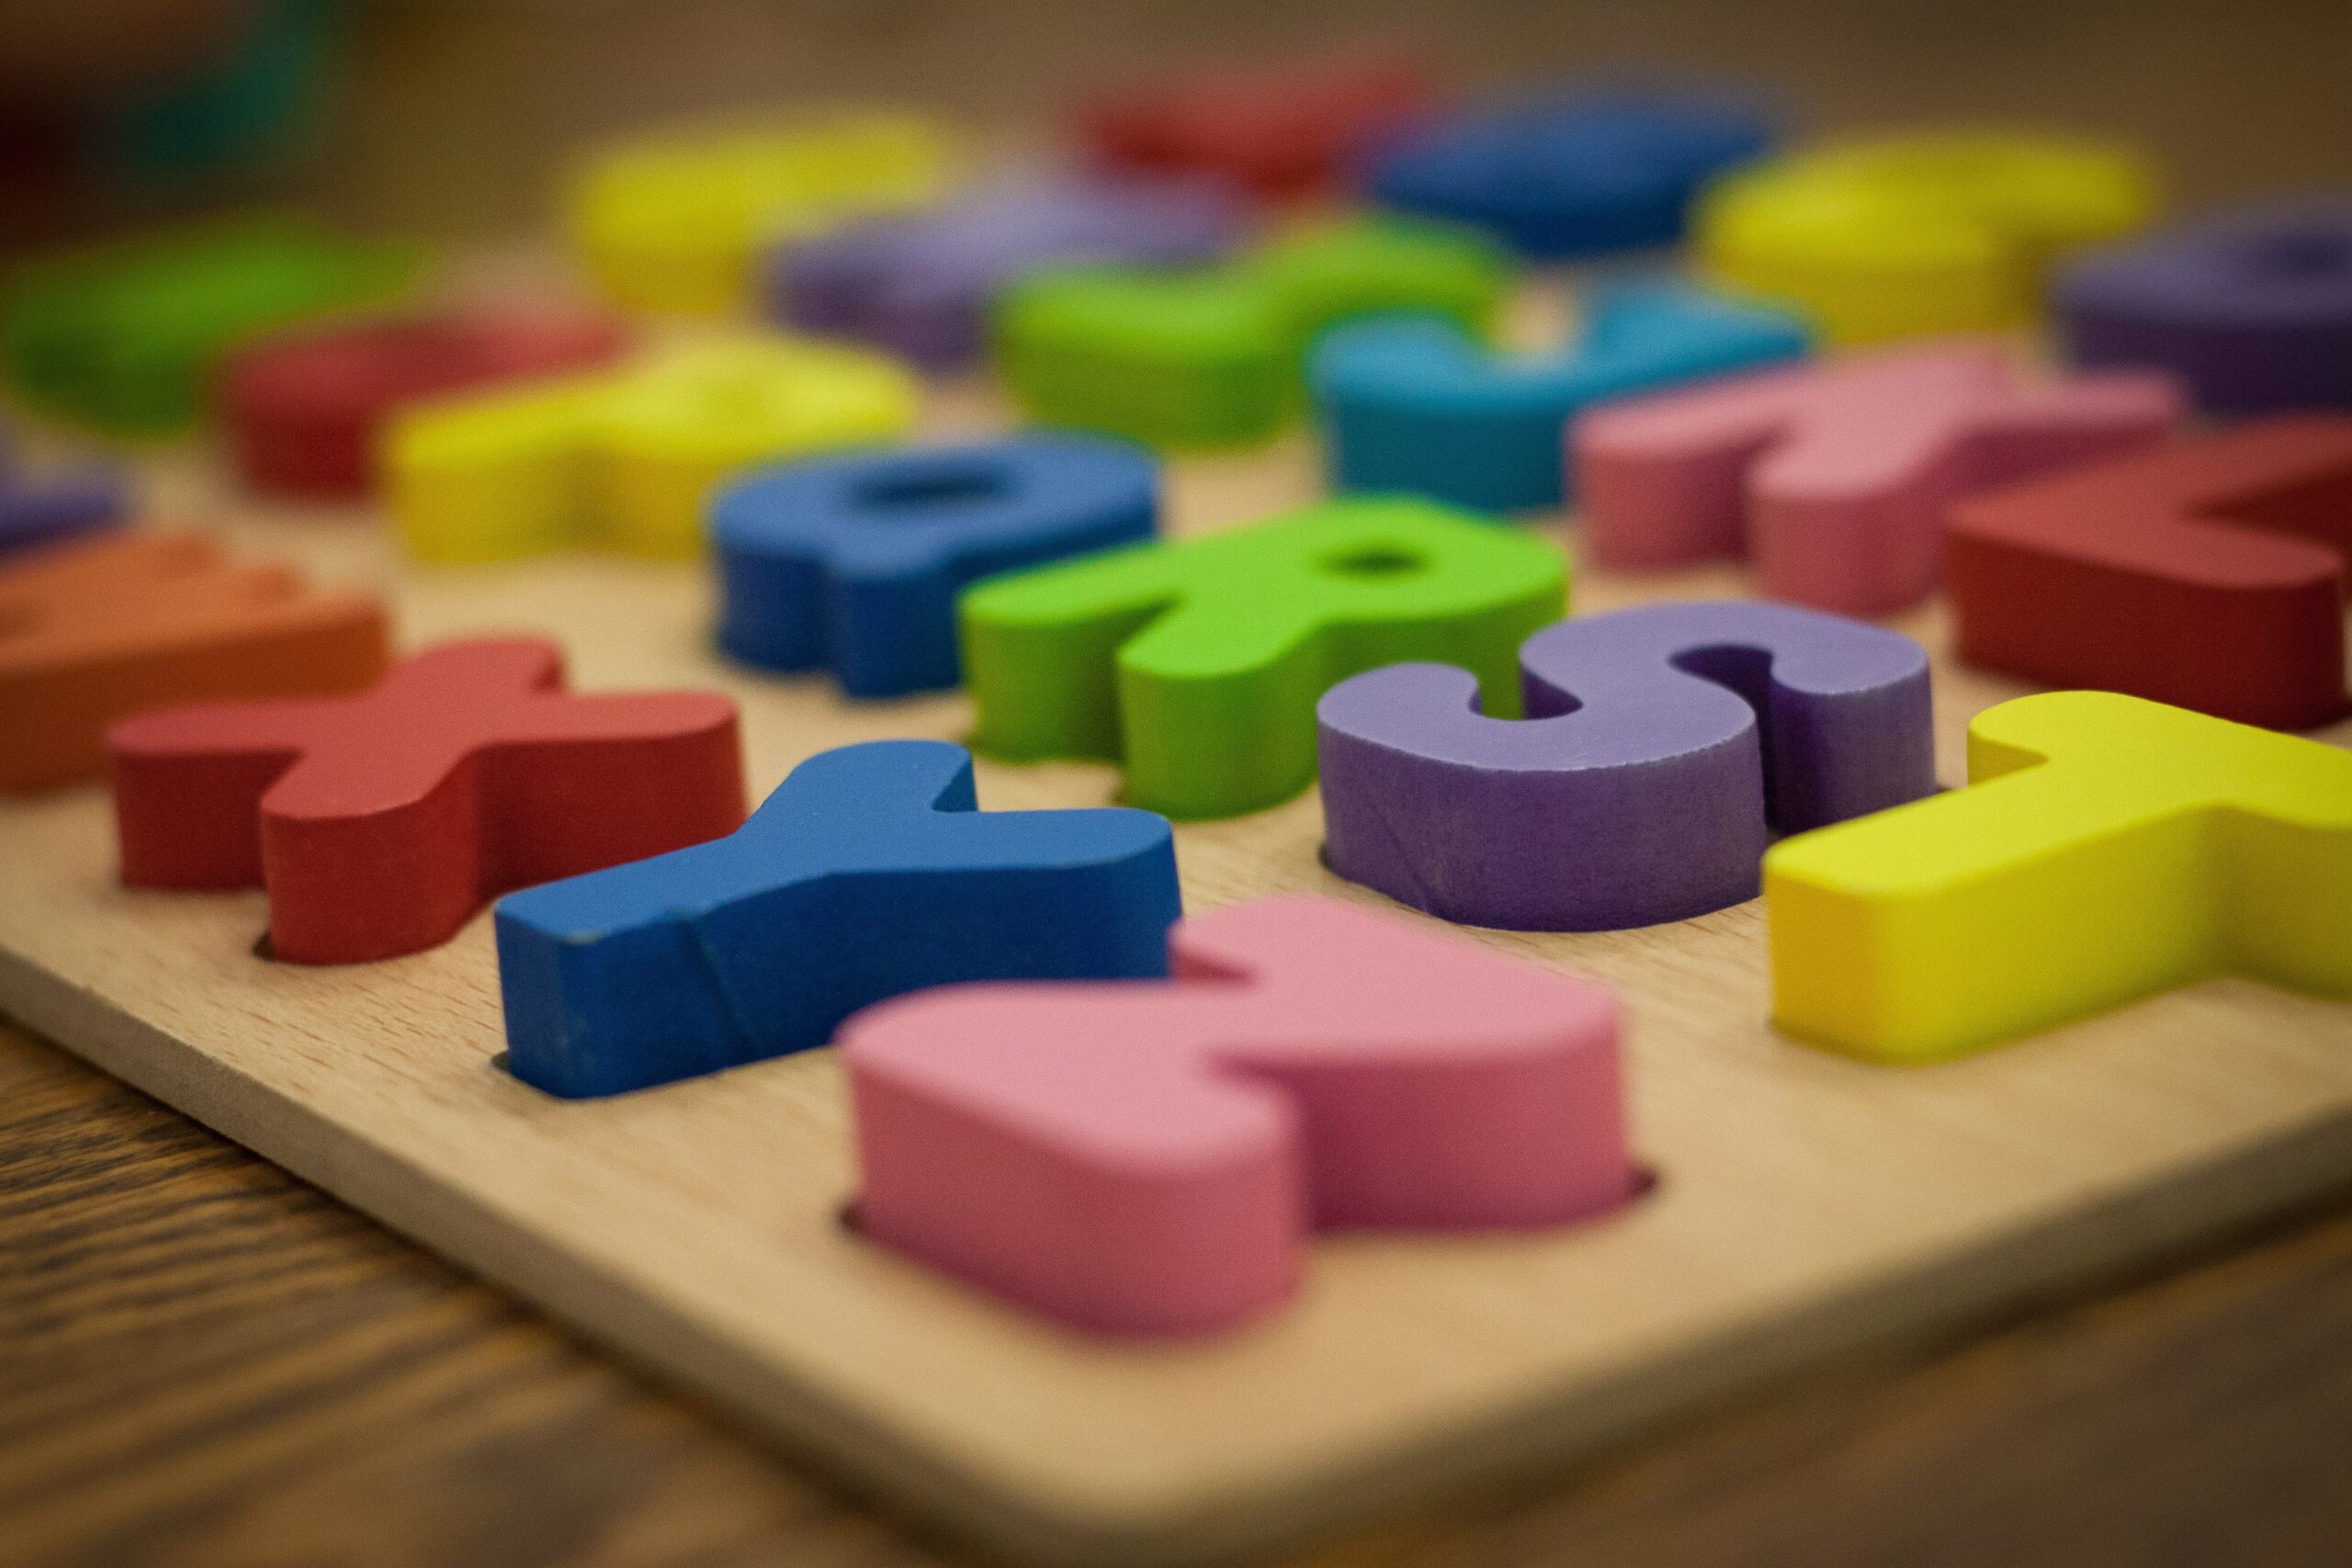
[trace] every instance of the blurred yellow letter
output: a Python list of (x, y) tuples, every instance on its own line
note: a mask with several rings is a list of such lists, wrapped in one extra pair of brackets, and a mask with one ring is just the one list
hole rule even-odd
[(611, 150), (586, 170), (571, 194), (571, 228), (591, 274), (615, 303), (632, 310), (705, 316), (738, 311), (749, 303), (759, 249), (772, 241), (808, 235), (851, 217), (920, 205), (938, 194), (945, 163), (942, 140), (929, 125), (910, 118), (868, 115), (797, 128), (678, 134), (643, 140)]
[(1733, 175), (1716, 184), (1699, 204), (1692, 226), (1704, 264), (1728, 288), (1793, 307), (1810, 317), (1832, 345), (1853, 345), (1941, 333), (1999, 331), (2026, 326), (2039, 317), (2043, 274), (2064, 251), (2126, 232), (2146, 223), (2155, 206), (2151, 176), (2143, 161), (2120, 149), (2064, 139), (1987, 132), (1887, 139), (1791, 154)]
[(783, 338), (684, 345), (627, 368), (421, 404), (394, 423), (384, 453), (392, 513), (413, 555), (435, 562), (488, 562), (575, 547), (598, 547), (650, 557), (687, 557), (701, 549), (704, 502), (724, 475), (745, 465), (904, 434), (917, 413), (916, 383), (896, 361), (860, 350)]

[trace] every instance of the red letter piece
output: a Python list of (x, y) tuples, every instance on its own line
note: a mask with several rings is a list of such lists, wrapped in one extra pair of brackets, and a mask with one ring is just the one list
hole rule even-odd
[(286, 568), (227, 561), (209, 541), (195, 536), (142, 533), (35, 551), (0, 571), (0, 791), (40, 788), (99, 777), (107, 767), (106, 727), (125, 716), (162, 705), (230, 696), (294, 696), (354, 692), (381, 675), (387, 660), (386, 617), (381, 603), (366, 594), (316, 590)]
[(445, 942), (488, 899), (511, 889), (650, 856), (730, 833), (746, 815), (735, 707), (724, 695), (699, 692), (581, 696), (563, 692), (560, 651), (539, 639), (447, 643), (404, 661), (365, 694), (335, 700), (218, 703), (165, 709), (123, 721), (110, 734), (124, 882), (136, 887), (207, 888), (264, 885), (269, 895), (271, 944), (277, 957), (301, 963), (364, 962), (416, 951)]
[(480, 313), (354, 326), (267, 342), (239, 354), (227, 369), (224, 397), (240, 471), (252, 490), (277, 494), (358, 498), (376, 488), (375, 441), (379, 427), (397, 408), (415, 400), (492, 382), (589, 367), (615, 359), (627, 340), (619, 325), (592, 315)]
[(1335, 899), (1281, 899), (1232, 907), (1182, 922), (1170, 932), (1171, 982), (958, 985), (891, 1000), (853, 1017), (840, 1033), (851, 1075), (863, 1176), (858, 1214), (865, 1234), (1071, 1325), (1111, 1334), (1165, 1335), (1220, 1328), (1277, 1303), (1295, 1283), (1305, 1234), (1314, 1226), (1512, 1227), (1562, 1224), (1623, 1202), (1635, 1184), (1623, 1140), (1614, 999), (1598, 987)]
[(2268, 420), (1984, 496), (1951, 510), (1947, 564), (1959, 655), (1971, 663), (2051, 684), (2109, 689), (2245, 723), (2294, 730), (2322, 726), (2343, 715), (2346, 560), (2352, 560), (2352, 417), (2311, 416)]
[(1624, 401), (1590, 412), (1570, 427), (1571, 458), (1594, 557), (1616, 567), (1664, 567), (1746, 553), (1766, 596), (1849, 615), (1878, 615), (1911, 606), (1934, 588), (1944, 510), (1959, 495), (2158, 442), (2179, 423), (2181, 396), (2170, 378), (2136, 372), (2073, 377), (2038, 385), (2020, 380), (1997, 344), (1958, 341), (1933, 347), (1839, 358)]
[(1431, 98), (1422, 69), (1410, 58), (1386, 53), (1365, 53), (1297, 64), (1282, 70), (1208, 72), (1139, 86), (1098, 100), (1081, 111), (1081, 134), (1102, 164), (1136, 172), (1209, 176), (1269, 200), (1284, 200), (1311, 196), (1329, 186), (1380, 134), (1414, 119), (1428, 109)]

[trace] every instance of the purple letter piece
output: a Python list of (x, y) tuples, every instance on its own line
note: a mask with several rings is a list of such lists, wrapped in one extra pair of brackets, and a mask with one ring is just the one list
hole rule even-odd
[(2073, 358), (2085, 366), (2142, 366), (2172, 370), (2188, 381), (2199, 406), (2208, 412), (2241, 415), (2284, 410), (2352, 407), (2352, 197), (2267, 203), (2233, 209), (2215, 220), (2086, 259), (2065, 270), (2057, 290)]
[(113, 468), (85, 468), (32, 479), (18, 471), (5, 446), (0, 444), (0, 558), (20, 550), (74, 538), (117, 525), (125, 521), (129, 509), (128, 487), (123, 474)]
[(769, 313), (778, 321), (809, 332), (865, 342), (936, 369), (977, 361), (985, 347), (987, 311), (998, 291), (1019, 276), (1040, 266), (1077, 262), (1116, 261), (1175, 265), (1213, 259), (1236, 243), (1241, 223), (1231, 197), (1204, 185), (1091, 178), (1041, 181), (989, 186), (932, 212), (867, 221), (776, 252), (768, 267)]
[(1518, 930), (1616, 930), (1690, 918), (1755, 897), (1770, 830), (1800, 831), (1917, 799), (1934, 789), (1928, 658), (1908, 637), (1838, 616), (1758, 601), (1659, 604), (1557, 623), (1531, 636), (1521, 650), (1526, 720), (1482, 716), (1473, 677), (1449, 665), (1408, 663), (1373, 671), (1335, 685), (1318, 704), (1321, 784), (1329, 868), (1414, 908), (1455, 922)]

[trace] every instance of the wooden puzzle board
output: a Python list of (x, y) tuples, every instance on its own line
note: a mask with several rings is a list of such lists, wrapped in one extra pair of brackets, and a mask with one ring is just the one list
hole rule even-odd
[[(854, 1185), (842, 1076), (827, 1050), (600, 1102), (559, 1102), (506, 1077), (488, 916), (438, 951), (360, 968), (301, 969), (256, 957), (262, 896), (132, 894), (117, 886), (108, 805), (97, 787), (0, 805), (0, 1010), (905, 1506), (1035, 1562), (1190, 1562), (1272, 1543), (1475, 1475), (1571, 1455), (1709, 1399), (1862, 1345), (1917, 1337), (2352, 1179), (2352, 1009), (2229, 980), (2199, 985), (1973, 1059), (1920, 1068), (1864, 1066), (1789, 1043), (1770, 1031), (1760, 905), (1646, 931), (1580, 935), (1471, 934), (1496, 948), (1605, 981), (1626, 999), (1633, 1127), (1657, 1189), (1603, 1224), (1542, 1235), (1345, 1235), (1318, 1241), (1300, 1299), (1257, 1327), (1208, 1342), (1138, 1348), (1076, 1338), (860, 1241), (839, 1220)], [(970, 716), (961, 695), (849, 706), (820, 680), (751, 678), (708, 653), (709, 584), (699, 569), (581, 557), (462, 572), (408, 570), (364, 515), (265, 508), (238, 498), (199, 453), (150, 465), (164, 514), (207, 519), (234, 543), (389, 592), (405, 646), (477, 631), (546, 629), (566, 643), (582, 688), (718, 684), (742, 703), (754, 797), (818, 750), (887, 736), (963, 737)], [(1323, 871), (1313, 795), (1255, 817), (1177, 829), (1187, 908), (1303, 890), (1385, 904)], [(1298, 439), (1269, 453), (1175, 465), (1170, 522), (1178, 533), (1250, 522), (1317, 492), (1312, 450)], [(1940, 774), (1957, 784), (1968, 716), (2022, 689), (1953, 666), (1933, 609), (1901, 623), (1935, 651)], [(1115, 798), (1110, 767), (979, 765), (983, 808), (1082, 806)], [(1725, 569), (1638, 580), (1579, 571), (1573, 604), (1585, 614), (1657, 596), (1739, 594), (1743, 575)], [(986, 430), (1005, 422), (986, 394), (966, 389), (934, 397), (934, 432)]]

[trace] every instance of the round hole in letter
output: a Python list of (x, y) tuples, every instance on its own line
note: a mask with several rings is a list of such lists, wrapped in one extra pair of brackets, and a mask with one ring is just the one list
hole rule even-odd
[(1341, 575), (1363, 578), (1391, 578), (1411, 574), (1426, 570), (1427, 561), (1417, 552), (1393, 546), (1369, 545), (1359, 547), (1329, 558), (1323, 563), (1327, 570)]
[(1011, 480), (998, 465), (968, 464), (939, 465), (876, 476), (857, 486), (854, 500), (862, 509), (883, 515), (913, 514), (1000, 499), (1011, 490)]

